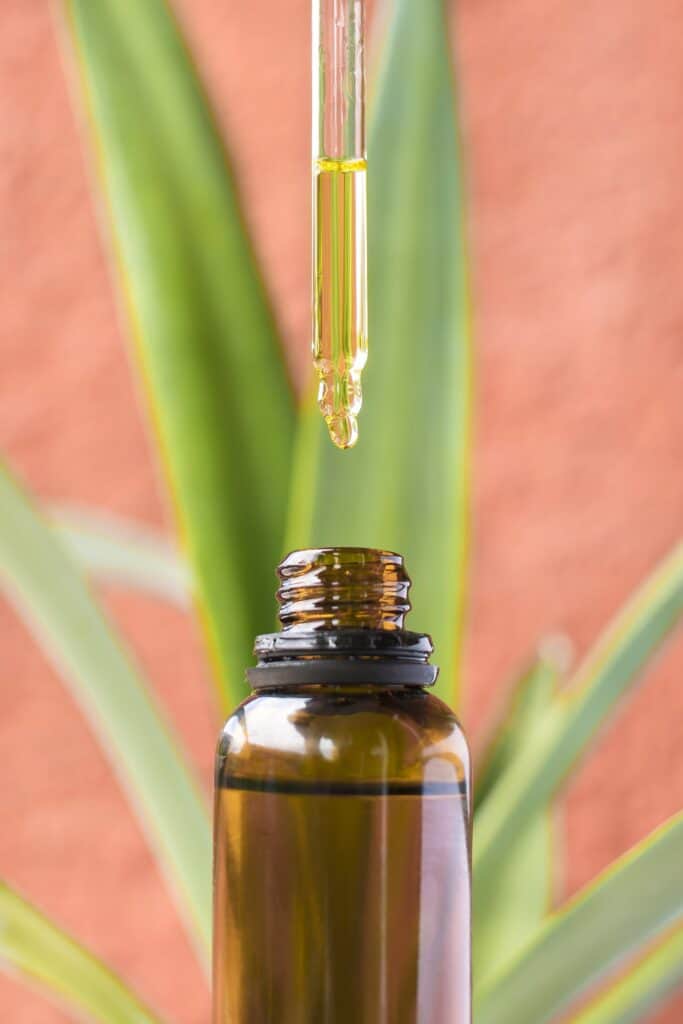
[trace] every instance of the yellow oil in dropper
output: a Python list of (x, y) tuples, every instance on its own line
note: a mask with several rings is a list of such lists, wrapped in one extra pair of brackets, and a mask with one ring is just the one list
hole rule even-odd
[(364, 116), (364, 0), (314, 0), (313, 49), (314, 84), (313, 129), (314, 224), (313, 357), (319, 380), (318, 403), (334, 445), (345, 450), (358, 441), (358, 416), (362, 403), (361, 373), (367, 361), (368, 347), (366, 208), (366, 170)]
[(367, 360), (366, 191), (366, 161), (319, 159), (315, 168), (315, 193), (316, 215), (314, 311), (314, 360), (319, 379), (318, 401), (332, 440), (341, 449), (355, 445), (358, 435), (357, 417), (362, 404), (361, 373)]

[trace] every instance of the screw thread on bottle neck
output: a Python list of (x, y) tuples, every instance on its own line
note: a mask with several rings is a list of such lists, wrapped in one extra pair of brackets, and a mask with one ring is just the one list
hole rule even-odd
[(401, 556), (391, 552), (373, 549), (345, 547), (301, 550), (289, 554), (278, 567), (280, 586), (277, 594), (280, 605), (279, 617), (284, 633), (309, 632), (349, 628), (394, 631), (403, 630), (406, 615), (411, 607), (408, 595), (411, 584)]

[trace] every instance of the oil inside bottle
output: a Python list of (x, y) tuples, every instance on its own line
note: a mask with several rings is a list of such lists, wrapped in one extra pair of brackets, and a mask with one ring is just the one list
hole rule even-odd
[(323, 158), (315, 162), (315, 204), (314, 261), (315, 267), (313, 356), (319, 379), (318, 402), (334, 445), (343, 449), (353, 447), (358, 437), (357, 419), (362, 403), (361, 374), (367, 360), (368, 342), (366, 252), (366, 161)]
[(226, 910), (217, 933), (216, 1003), (228, 1010), (217, 1024), (259, 1024), (271, 1020), (283, 1024), (414, 1024), (458, 1024), (469, 1021), (467, 950), (461, 947), (470, 939), (462, 914), (468, 905), (467, 804), (465, 790), (456, 782), (355, 782), (243, 778), (223, 775), (217, 793), (216, 900)]

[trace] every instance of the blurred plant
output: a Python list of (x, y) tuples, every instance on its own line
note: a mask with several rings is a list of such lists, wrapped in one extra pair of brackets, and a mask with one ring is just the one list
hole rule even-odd
[[(145, 530), (84, 512), (43, 517), (7, 472), (0, 474), (0, 550), (6, 589), (69, 684), (113, 761), (205, 964), (209, 957), (211, 846), (208, 810), (176, 740), (148, 691), (144, 678), (84, 582), (83, 567), (96, 580), (145, 589), (164, 599), (185, 604), (194, 591), (214, 658), (218, 702), (224, 712), (246, 695), (243, 674), (253, 636), (267, 627), (272, 611), (272, 569), (286, 546), (356, 543), (404, 551), (415, 579), (416, 622), (432, 627), (443, 668), (439, 692), (450, 702), (457, 701), (465, 555), (470, 399), (470, 361), (458, 152), (443, 0), (388, 2), (371, 128), (370, 242), (373, 356), (368, 372), (362, 439), (353, 454), (338, 454), (326, 439), (310, 400), (297, 415), (274, 325), (239, 209), (234, 182), (202, 90), (164, 0), (65, 0), (66, 37), (76, 48), (107, 205), (115, 259), (187, 555), (187, 565), (170, 544)], [(561, 692), (555, 660), (543, 652), (516, 685), (505, 720), (480, 767), (475, 798), (475, 1008), (477, 1024), (541, 1024), (558, 1018), (582, 1024), (623, 1024), (640, 1019), (683, 979), (683, 814), (672, 819), (570, 902), (551, 911), (553, 852), (548, 816), (554, 796), (683, 612), (683, 550), (677, 549), (652, 576)], [(31, 978), (86, 1017), (109, 1024), (159, 1021), (108, 970), (6, 886), (0, 888), (0, 963)]]

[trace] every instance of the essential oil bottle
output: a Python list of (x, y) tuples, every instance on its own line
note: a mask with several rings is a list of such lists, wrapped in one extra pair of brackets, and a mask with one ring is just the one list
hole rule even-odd
[(410, 582), (399, 554), (356, 547), (295, 551), (278, 567), (281, 632), (256, 638), (258, 665), (247, 672), (253, 692), (226, 722), (217, 752), (215, 823), (214, 1024), (470, 1024), (470, 770), (467, 743), (452, 710), (427, 691), (437, 676), (429, 636), (405, 630)]

